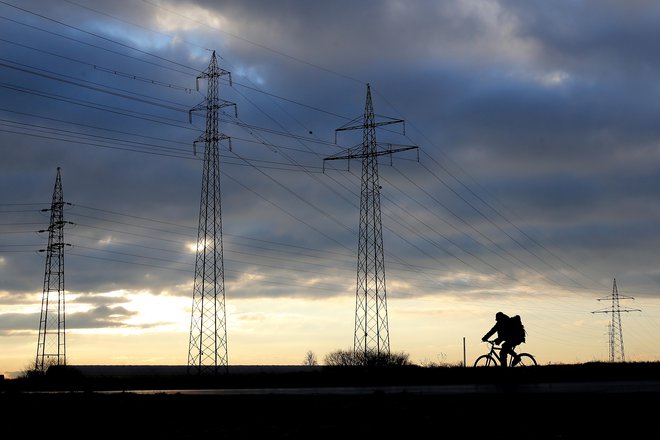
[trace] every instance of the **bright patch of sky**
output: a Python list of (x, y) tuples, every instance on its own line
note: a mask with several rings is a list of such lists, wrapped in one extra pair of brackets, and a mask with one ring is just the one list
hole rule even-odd
[(542, 84), (549, 86), (555, 86), (560, 85), (566, 82), (570, 77), (568, 73), (561, 71), (553, 71), (540, 75), (539, 79)]
[(466, 29), (475, 29), (470, 35), (462, 35), (459, 41), (453, 41), (446, 45), (441, 43), (440, 50), (452, 49), (451, 57), (468, 58), (475, 62), (480, 63), (486, 60), (498, 63), (507, 63), (526, 64), (534, 54), (534, 43), (518, 35), (519, 21), (517, 16), (505, 10), (497, 0), (469, 0), (454, 2), (440, 7), (445, 15), (461, 22)]
[(182, 31), (188, 32), (199, 31), (205, 32), (208, 28), (215, 29), (229, 29), (230, 25), (230, 21), (221, 14), (198, 5), (182, 4), (173, 3), (165, 10), (157, 12), (154, 17), (154, 21), (157, 27), (164, 32), (171, 33)]
[(190, 307), (191, 298), (186, 298), (164, 295), (155, 295), (150, 292), (134, 292), (125, 296), (130, 301), (124, 306), (128, 309), (139, 313), (128, 318), (124, 323), (129, 326), (138, 329), (143, 327), (149, 329), (162, 331), (188, 329), (190, 322), (190, 315), (186, 313), (186, 308)]
[(245, 78), (252, 83), (261, 86), (265, 85), (265, 80), (260, 74), (258, 69), (254, 67), (248, 66), (238, 65), (234, 65), (232, 72), (233, 76)]
[(103, 245), (107, 245), (113, 243), (113, 238), (110, 236), (107, 237), (98, 241), (98, 244)]
[(100, 21), (95, 24), (95, 28), (101, 33), (119, 41), (123, 41), (132, 46), (145, 51), (155, 51), (162, 50), (176, 43), (173, 38), (169, 36), (135, 28), (121, 23), (116, 23), (105, 21)]

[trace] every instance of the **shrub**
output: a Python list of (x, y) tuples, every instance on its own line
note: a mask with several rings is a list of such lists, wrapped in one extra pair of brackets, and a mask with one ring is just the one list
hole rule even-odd
[(409, 359), (409, 355), (403, 352), (391, 353), (367, 353), (354, 351), (350, 350), (338, 350), (325, 356), (324, 363), (329, 366), (403, 366), (412, 365)]

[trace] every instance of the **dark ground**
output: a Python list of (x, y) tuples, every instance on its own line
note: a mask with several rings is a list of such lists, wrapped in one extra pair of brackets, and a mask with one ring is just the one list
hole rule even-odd
[[(222, 439), (375, 438), (426, 438), (611, 439), (660, 438), (656, 417), (660, 391), (660, 363), (637, 364), (588, 364), (572, 366), (544, 366), (521, 369), (429, 368), (406, 368), (379, 370), (345, 369), (319, 369), (308, 372), (268, 373), (229, 375), (217, 378), (165, 377), (86, 377), (69, 372), (28, 380), (6, 380), (0, 383), (0, 416), (2, 420), (2, 439), (49, 437), (68, 439), (124, 438), (157, 439), (200, 439), (205, 437)], [(242, 390), (265, 387), (263, 394), (249, 395), (139, 394), (130, 389), (187, 389), (192, 388), (217, 388)], [(618, 383), (623, 385), (615, 388), (602, 387), (580, 388), (581, 383), (594, 384)], [(448, 387), (454, 390), (465, 386), (466, 392), (430, 392)], [(336, 387), (346, 387), (348, 394), (335, 394)], [(298, 395), (293, 391), (311, 388), (313, 392)], [(561, 384), (572, 384), (568, 393)], [(115, 393), (104, 393), (107, 389), (120, 390)], [(33, 392), (38, 389), (62, 392)]]

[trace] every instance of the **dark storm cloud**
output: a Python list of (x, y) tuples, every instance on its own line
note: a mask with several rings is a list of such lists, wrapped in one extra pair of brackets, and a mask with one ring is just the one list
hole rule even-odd
[(120, 306), (111, 307), (105, 306), (100, 306), (85, 312), (71, 313), (67, 318), (67, 325), (70, 329), (85, 328), (99, 328), (126, 327), (124, 321), (132, 316), (136, 316), (137, 312), (128, 310)]
[[(233, 109), (228, 109), (220, 128), (232, 136), (232, 151), (223, 143), (222, 194), (227, 285), (236, 287), (235, 296), (295, 296), (326, 297), (344, 293), (354, 281), (355, 254), (359, 216), (360, 163), (336, 163), (326, 174), (301, 172), (301, 165), (319, 172), (324, 158), (360, 141), (361, 133), (339, 135), (339, 146), (332, 146), (336, 129), (363, 111), (367, 81), (372, 85), (376, 113), (407, 119), (407, 137), (397, 141), (421, 146), (420, 163), (396, 159), (391, 169), (386, 159), (381, 168), (386, 249), (393, 279), (419, 272), (418, 292), (455, 270), (500, 274), (521, 270), (519, 262), (501, 248), (528, 262), (521, 245), (542, 251), (489, 208), (507, 206), (516, 222), (569, 262), (578, 257), (586, 272), (609, 276), (613, 262), (603, 255), (610, 244), (623, 256), (618, 272), (651, 269), (655, 234), (658, 152), (657, 21), (658, 9), (653, 3), (581, 2), (430, 1), (304, 2), (241, 1), (205, 2), (101, 2), (22, 2), (20, 6), (39, 15), (4, 6), (0, 14), (37, 28), (6, 22), (3, 77), (3, 119), (32, 125), (10, 127), (0, 138), (2, 181), (0, 202), (50, 204), (56, 168), (61, 165), (64, 197), (73, 204), (68, 210), (66, 271), (67, 287), (75, 292), (104, 292), (127, 288), (183, 295), (194, 276), (194, 256), (186, 245), (196, 241), (203, 148), (193, 157), (192, 144), (204, 130), (203, 113), (189, 123), (187, 110), (203, 102), (206, 82), (197, 93), (194, 78), (208, 66), (209, 48), (218, 50), (220, 65), (232, 71), (234, 87), (221, 83), (222, 98), (236, 102), (240, 122), (272, 130), (264, 132), (231, 124)], [(44, 234), (30, 234), (2, 243), (34, 246), (30, 253), (1, 254), (0, 269), (16, 274), (3, 280), (0, 290), (40, 292), (42, 287)], [(41, 222), (26, 229), (44, 229), (48, 217), (37, 213), (33, 216), (14, 216), (1, 223)], [(119, 323), (102, 310), (80, 322)], [(266, 278), (263, 285), (241, 282), (254, 272)], [(461, 281), (445, 280), (442, 285), (470, 291)], [(313, 288), (304, 284), (316, 272), (324, 274)], [(636, 248), (627, 248), (623, 237), (630, 237)], [(594, 258), (579, 258), (594, 250)]]
[[(135, 327), (146, 328), (161, 324), (152, 324), (135, 326), (126, 324), (124, 321), (137, 314), (137, 312), (128, 310), (120, 306), (115, 306), (111, 307), (103, 305), (84, 312), (67, 313), (66, 322), (68, 330), (77, 329), (108, 328), (119, 327)], [(0, 334), (9, 334), (16, 331), (24, 331), (29, 330), (34, 331), (35, 322), (39, 322), (39, 314), (10, 313), (0, 314)]]
[(31, 314), (8, 313), (0, 315), (0, 335), (10, 335), (15, 332), (31, 331), (36, 333), (35, 330), (35, 323), (39, 323), (39, 315)]
[(605, 77), (624, 75), (646, 75), (658, 68), (657, 49), (653, 43), (660, 37), (660, 31), (655, 24), (660, 16), (660, 9), (656, 2), (646, 0), (625, 2), (611, 1), (590, 1), (576, 2), (568, 0), (551, 3), (543, 2), (506, 1), (502, 3), (511, 6), (519, 18), (518, 34), (535, 42), (538, 49), (538, 62), (548, 65), (563, 65), (586, 74)]
[(76, 296), (75, 300), (76, 304), (83, 305), (92, 305), (98, 307), (112, 307), (123, 303), (127, 303), (130, 301), (127, 298), (115, 295), (111, 296), (101, 295), (92, 293), (90, 294), (80, 294)]

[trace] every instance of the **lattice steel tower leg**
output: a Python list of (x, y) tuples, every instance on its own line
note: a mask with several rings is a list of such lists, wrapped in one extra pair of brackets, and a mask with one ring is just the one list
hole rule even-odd
[(194, 111), (206, 111), (206, 130), (193, 144), (204, 142), (204, 153), (202, 183), (196, 256), (188, 361), (188, 373), (215, 374), (228, 371), (228, 357), (226, 319), (221, 208), (220, 167), (219, 142), (230, 138), (218, 131), (219, 115), (221, 109), (235, 104), (219, 99), (219, 78), (230, 73), (218, 67), (215, 51), (214, 50), (208, 69), (196, 79), (207, 78), (208, 88), (206, 100), (190, 110), (190, 120)]
[(622, 329), (621, 312), (642, 311), (638, 309), (621, 309), (619, 299), (634, 299), (633, 297), (625, 296), (619, 294), (616, 282), (614, 278), (611, 298), (610, 297), (598, 299), (599, 301), (604, 300), (611, 300), (611, 306), (609, 310), (603, 310), (592, 312), (593, 313), (611, 313), (611, 321), (608, 326), (609, 354), (609, 362), (625, 362), (625, 358)]
[(385, 270), (380, 197), (380, 187), (378, 171), (378, 156), (384, 155), (417, 148), (416, 146), (402, 146), (393, 149), (391, 143), (384, 149), (380, 149), (376, 139), (376, 128), (383, 125), (398, 123), (404, 123), (401, 119), (388, 119), (377, 123), (373, 108), (370, 85), (368, 83), (364, 114), (336, 130), (339, 131), (361, 129), (363, 133), (362, 144), (333, 156), (328, 157), (323, 160), (360, 159), (362, 164), (357, 274), (354, 343), (354, 352), (357, 358), (368, 364), (377, 362), (390, 354), (390, 343), (388, 321)]
[(40, 252), (46, 252), (46, 259), (41, 308), (35, 370), (45, 372), (51, 365), (66, 365), (66, 331), (65, 308), (64, 263), (64, 227), (66, 223), (63, 216), (64, 206), (60, 170), (58, 166), (50, 210), (46, 208), (42, 211), (50, 211), (50, 221), (48, 229), (39, 232), (48, 232), (48, 246)]

